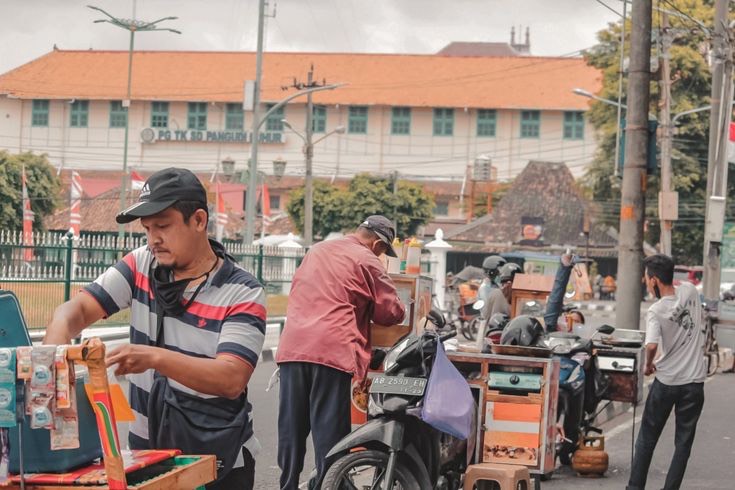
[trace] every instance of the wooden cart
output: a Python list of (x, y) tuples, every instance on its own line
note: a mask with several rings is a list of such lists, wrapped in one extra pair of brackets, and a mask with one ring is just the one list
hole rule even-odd
[[(553, 472), (555, 463), (556, 408), (558, 395), (559, 363), (558, 359), (467, 353), (449, 353), (448, 357), (468, 381), (471, 387), (481, 390), (479, 410), (480, 422), (474, 462), (510, 464), (527, 466), (531, 474), (548, 475)], [(538, 389), (514, 392), (508, 392), (492, 388), (492, 379), (498, 372), (507, 375), (532, 373), (539, 378)]]

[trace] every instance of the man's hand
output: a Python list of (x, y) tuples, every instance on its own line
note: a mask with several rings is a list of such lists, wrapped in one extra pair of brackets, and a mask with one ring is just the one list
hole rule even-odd
[(121, 375), (142, 373), (149, 369), (154, 369), (157, 363), (159, 349), (151, 346), (131, 344), (127, 344), (115, 348), (108, 352), (106, 356), (106, 363), (107, 367), (117, 364), (115, 371), (115, 375), (119, 376)]
[(656, 368), (654, 364), (652, 363), (647, 363), (645, 367), (644, 374), (647, 376), (654, 374), (656, 372)]

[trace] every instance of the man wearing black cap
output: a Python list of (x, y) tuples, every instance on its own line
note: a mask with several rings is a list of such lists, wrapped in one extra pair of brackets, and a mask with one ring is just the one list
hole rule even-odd
[[(130, 427), (129, 444), (132, 449), (177, 448), (191, 454), (208, 452), (217, 454), (218, 481), (207, 488), (230, 489), (253, 489), (254, 457), (259, 445), (253, 434), (251, 411), (246, 389), (263, 345), (265, 329), (265, 295), (262, 287), (253, 276), (240, 267), (221, 244), (207, 238), (208, 211), (206, 191), (194, 174), (184, 169), (170, 168), (155, 173), (146, 181), (137, 203), (120, 213), (115, 220), (126, 224), (139, 218), (146, 233), (147, 245), (131, 252), (72, 299), (57, 308), (47, 328), (45, 344), (67, 344), (91, 323), (130, 307), (130, 343), (108, 351), (106, 362), (119, 375), (127, 375), (130, 382), (130, 403), (136, 418)], [(164, 407), (173, 405), (179, 408), (163, 411)]]
[(281, 490), (296, 490), (303, 467), (307, 438), (311, 430), (319, 481), (324, 473), (325, 456), (334, 445), (350, 432), (351, 381), (365, 379), (371, 352), (368, 330), (370, 321), (383, 325), (394, 325), (404, 318), (404, 310), (393, 284), (378, 257), (383, 254), (397, 256), (391, 245), (396, 233), (392, 224), (385, 216), (375, 215), (364, 220), (354, 233), (340, 239), (321, 242), (311, 248), (295, 274), (288, 300), (287, 321), (280, 339), (276, 357), (281, 372), (279, 416), (278, 461), (281, 472)]

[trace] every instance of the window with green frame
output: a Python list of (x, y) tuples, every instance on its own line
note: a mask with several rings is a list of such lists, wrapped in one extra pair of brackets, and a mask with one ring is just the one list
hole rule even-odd
[(314, 105), (312, 115), (312, 129), (314, 133), (326, 133), (326, 122), (327, 110), (326, 106), (322, 105)]
[(529, 110), (527, 111), (521, 111), (521, 115), (520, 134), (521, 138), (539, 138), (540, 134), (540, 111), (534, 110)]
[(236, 103), (227, 103), (225, 108), (226, 112), (225, 117), (225, 130), (235, 130), (240, 131), (244, 129), (244, 113), (243, 109), (242, 104)]
[(126, 125), (127, 117), (127, 113), (126, 109), (122, 105), (122, 101), (110, 101), (110, 107), (109, 124), (110, 128), (124, 128)]
[(49, 123), (49, 100), (43, 99), (34, 99), (32, 102), (32, 126), (37, 127), (47, 127)]
[[(267, 119), (265, 125), (265, 131), (283, 132), (284, 127), (282, 120), (285, 118), (284, 106), (282, 106), (271, 114)], [(266, 112), (276, 105), (274, 104), (267, 104), (267, 108)]]
[(488, 137), (495, 137), (496, 135), (497, 112), (493, 109), (479, 109), (477, 112), (477, 136)]
[(207, 102), (188, 102), (188, 129), (193, 130), (206, 130), (207, 126)]
[(575, 140), (584, 139), (584, 113), (580, 111), (568, 111), (564, 113), (564, 118), (563, 135), (564, 139), (571, 139)]
[(348, 116), (348, 132), (356, 134), (366, 134), (368, 125), (368, 106), (350, 106)]
[(151, 107), (151, 127), (156, 128), (168, 128), (169, 108), (169, 102), (152, 102)]
[(89, 111), (89, 100), (76, 100), (71, 104), (70, 117), (70, 126), (75, 127), (82, 128), (87, 127), (88, 123)]
[(392, 107), (391, 134), (396, 135), (406, 135), (410, 134), (411, 120), (411, 107)]
[(433, 132), (434, 136), (453, 136), (454, 116), (454, 109), (444, 108), (435, 108), (433, 112)]

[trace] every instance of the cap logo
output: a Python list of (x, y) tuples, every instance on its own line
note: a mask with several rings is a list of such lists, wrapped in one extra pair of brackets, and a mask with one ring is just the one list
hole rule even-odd
[(141, 191), (139, 197), (140, 198), (144, 198), (149, 196), (151, 192), (150, 189), (149, 184), (146, 182), (141, 189)]

